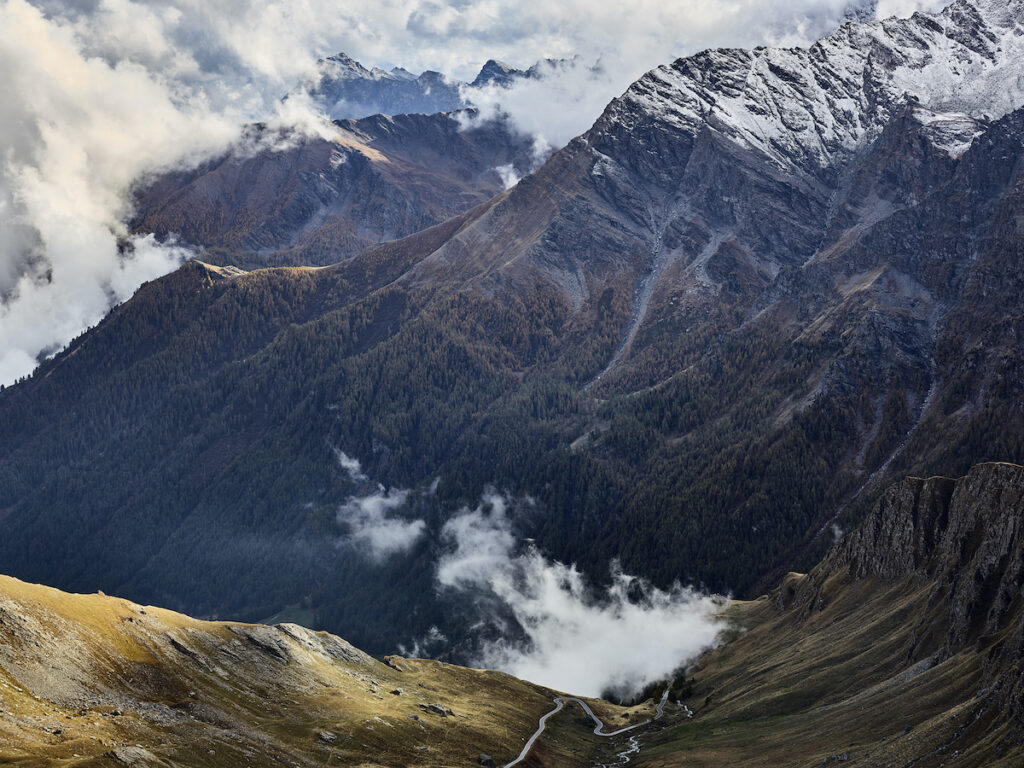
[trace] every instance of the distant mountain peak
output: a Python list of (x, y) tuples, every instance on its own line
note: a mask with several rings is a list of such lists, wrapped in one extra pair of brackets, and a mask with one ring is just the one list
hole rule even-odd
[(474, 80), (469, 84), (474, 88), (496, 83), (503, 86), (517, 77), (521, 77), (526, 73), (502, 61), (494, 59), (490, 59), (483, 66)]
[(300, 87), (321, 104), (331, 119), (357, 119), (377, 114), (431, 114), (473, 107), (467, 90), (489, 86), (507, 87), (517, 80), (526, 78), (539, 79), (550, 74), (572, 59), (546, 59), (538, 62), (525, 71), (497, 59), (488, 59), (472, 82), (460, 81), (436, 70), (426, 70), (417, 75), (398, 65), (389, 71), (376, 67), (368, 68), (348, 54), (342, 52), (320, 60), (317, 75)]
[(439, 72), (428, 70), (417, 75), (401, 67), (395, 67), (388, 71), (375, 66), (369, 69), (343, 51), (320, 61), (317, 76), (300, 87), (320, 103), (331, 119), (361, 118), (377, 114), (430, 114), (460, 109), (467, 106), (460, 93), (461, 83), (451, 80)]
[(373, 77), (372, 72), (366, 68), (359, 62), (345, 53), (341, 52), (320, 61), (319, 65), (322, 73), (329, 73), (334, 77)]

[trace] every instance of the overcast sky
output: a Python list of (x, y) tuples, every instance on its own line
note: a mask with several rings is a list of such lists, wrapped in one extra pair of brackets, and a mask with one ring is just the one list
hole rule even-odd
[(460, 78), (471, 78), (486, 59), (495, 57), (524, 68), (539, 59), (577, 57), (588, 66), (600, 60), (604, 74), (600, 80), (572, 80), (527, 94), (511, 105), (519, 125), (554, 146), (586, 128), (608, 101), (649, 68), (706, 47), (807, 43), (831, 31), (854, 9), (883, 16), (942, 5), (928, 0), (807, 0), (634, 0), (624, 3), (596, 3), (591, 0), (524, 2), (520, 0), (343, 0), (35, 0), (0, 0), (0, 313), (0, 384), (32, 372), (39, 354), (52, 354), (134, 292), (140, 283), (173, 269), (189, 252), (145, 237), (129, 237), (124, 223), (131, 213), (129, 189), (141, 176), (193, 163), (230, 146), (243, 122), (260, 119), (322, 133), (330, 128), (295, 98), (282, 105), (279, 97), (312, 69), (317, 58), (343, 50), (369, 66), (435, 69)]

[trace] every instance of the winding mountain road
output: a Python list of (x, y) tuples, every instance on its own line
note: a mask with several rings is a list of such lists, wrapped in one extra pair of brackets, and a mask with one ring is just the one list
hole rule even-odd
[(656, 713), (654, 717), (641, 722), (610, 732), (604, 732), (605, 725), (596, 715), (585, 701), (577, 697), (561, 696), (554, 698), (555, 708), (541, 717), (537, 729), (528, 739), (518, 757), (504, 766), (503, 768), (511, 768), (525, 759), (536, 741), (545, 730), (548, 719), (562, 710), (566, 702), (576, 702), (595, 723), (594, 734), (605, 737), (613, 737), (639, 728), (657, 720), (662, 717), (669, 692), (667, 687), (656, 707)]

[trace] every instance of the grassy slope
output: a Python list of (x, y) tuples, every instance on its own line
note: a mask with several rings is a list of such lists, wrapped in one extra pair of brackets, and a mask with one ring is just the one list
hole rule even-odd
[(1024, 751), (1007, 740), (997, 712), (976, 697), (987, 647), (970, 648), (929, 669), (914, 664), (915, 629), (923, 619), (933, 626), (941, 622), (941, 611), (935, 607), (936, 584), (909, 579), (889, 584), (874, 578), (852, 583), (837, 574), (824, 583), (821, 611), (794, 604), (782, 607), (792, 594), (798, 594), (806, 576), (791, 574), (776, 592), (757, 601), (733, 603), (728, 610), (738, 629), (730, 642), (706, 656), (692, 676), (693, 694), (686, 702), (695, 712), (694, 718), (655, 736), (637, 764), (652, 767), (814, 766), (838, 762), (853, 766), (935, 766), (947, 764), (955, 753), (957, 766), (1017, 766), (1024, 757)]
[[(389, 658), (382, 664), (334, 637), (288, 625), (276, 628), (220, 622), (203, 622), (172, 612), (101, 595), (74, 595), (0, 576), (0, 764), (32, 766), (68, 765), (98, 766), (130, 761), (132, 754), (143, 754), (143, 764), (188, 766), (295, 765), (431, 766), (476, 764), (481, 752), (502, 764), (513, 757), (551, 703), (552, 692), (501, 673), (467, 669), (432, 661)], [(589, 765), (589, 754), (601, 746), (583, 724), (564, 716), (537, 748), (560, 765)], [(650, 716), (644, 707), (628, 710), (594, 701), (595, 710), (612, 722)], [(432, 704), (450, 708), (454, 714), (444, 717), (424, 709)], [(321, 730), (337, 734), (331, 744), (318, 737)], [(138, 745), (150, 754), (131, 752)]]

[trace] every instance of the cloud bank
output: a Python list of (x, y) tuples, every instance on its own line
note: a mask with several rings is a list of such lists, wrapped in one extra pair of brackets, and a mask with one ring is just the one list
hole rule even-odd
[[(589, 126), (607, 102), (647, 69), (707, 46), (807, 42), (827, 32), (856, 9), (873, 13), (875, 0), (682, 0), (673, 3), (645, 0), (624, 4), (597, 4), (583, 0), (547, 3), (506, 0), (352, 0), (343, 4), (319, 0), (0, 0), (0, 253), (0, 384), (12, 382), (98, 320), (145, 281), (167, 272), (191, 254), (181, 247), (128, 232), (132, 186), (158, 172), (195, 164), (234, 145), (249, 120), (327, 137), (332, 128), (307, 99), (280, 97), (313, 72), (318, 58), (344, 50), (369, 65), (437, 70), (470, 80), (486, 58), (505, 59), (523, 68), (543, 58), (578, 59), (554, 77), (520, 85), (510, 93), (476, 93), (485, 114), (507, 113), (520, 129), (536, 138), (539, 158)], [(923, 0), (880, 0), (878, 11), (903, 13), (937, 4)]]
[(442, 589), (458, 590), (488, 600), (497, 600), (509, 610), (525, 636), (524, 642), (506, 639), (486, 642), (475, 665), (499, 669), (528, 680), (577, 695), (630, 697), (640, 692), (649, 683), (664, 679), (714, 645), (725, 625), (715, 616), (721, 601), (677, 585), (667, 592), (614, 569), (610, 586), (603, 590), (592, 589), (577, 568), (547, 559), (534, 546), (519, 548), (508, 516), (509, 501), (490, 492), (478, 508), (461, 512), (446, 523), (441, 534), (449, 549), (437, 566), (437, 581)]
[[(426, 532), (426, 523), (423, 519), (401, 517), (397, 513), (408, 505), (410, 490), (389, 488), (377, 483), (376, 488), (364, 495), (350, 497), (338, 510), (337, 519), (348, 528), (347, 543), (356, 547), (373, 561), (380, 562), (394, 555), (408, 552)], [(368, 476), (363, 472), (359, 461), (336, 449), (335, 453), (339, 465), (355, 484), (368, 484)]]

